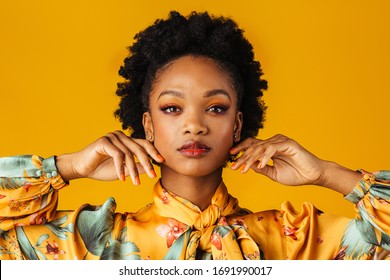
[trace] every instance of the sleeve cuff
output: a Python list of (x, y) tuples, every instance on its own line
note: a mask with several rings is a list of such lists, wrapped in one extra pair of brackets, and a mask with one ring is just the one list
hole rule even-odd
[(376, 182), (376, 176), (370, 173), (369, 173), (361, 171), (364, 175), (362, 178), (351, 192), (345, 196), (345, 199), (355, 204), (359, 202), (366, 194), (369, 190), (372, 185)]

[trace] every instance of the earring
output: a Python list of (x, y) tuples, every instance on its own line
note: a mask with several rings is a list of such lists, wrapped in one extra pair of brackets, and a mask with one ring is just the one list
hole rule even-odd
[(152, 136), (149, 136), (149, 140), (152, 141)]

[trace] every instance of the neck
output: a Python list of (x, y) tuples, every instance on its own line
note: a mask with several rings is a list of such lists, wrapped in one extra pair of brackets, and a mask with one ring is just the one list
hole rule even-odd
[(174, 172), (173, 170), (165, 166), (161, 166), (161, 183), (164, 188), (189, 201), (200, 208), (202, 210), (206, 209), (210, 204), (213, 196), (217, 188), (222, 180), (222, 168), (220, 168), (210, 174), (203, 176), (188, 176)]

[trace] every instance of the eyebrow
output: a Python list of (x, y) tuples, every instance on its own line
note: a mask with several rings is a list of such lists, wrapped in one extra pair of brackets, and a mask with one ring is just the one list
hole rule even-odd
[[(215, 89), (208, 91), (202, 96), (205, 98), (206, 98), (218, 95), (223, 95), (229, 98), (229, 100), (231, 100), (231, 96), (230, 95), (226, 90), (222, 89)], [(161, 92), (157, 100), (158, 100), (163, 96), (167, 95), (171, 95), (184, 99), (185, 97), (183, 93), (179, 91), (173, 90), (166, 90)]]

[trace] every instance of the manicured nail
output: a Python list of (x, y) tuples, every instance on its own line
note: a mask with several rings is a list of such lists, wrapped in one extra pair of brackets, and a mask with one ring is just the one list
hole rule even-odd
[(238, 163), (234, 162), (231, 164), (231, 168), (234, 168), (237, 164)]
[(124, 173), (121, 173), (121, 181), (125, 181), (126, 179), (126, 177)]
[(139, 176), (136, 176), (135, 179), (135, 185), (138, 185), (136, 186), (140, 185), (140, 180)]
[(150, 170), (150, 174), (151, 173), (153, 178), (157, 177), (157, 176), (153, 168)]
[(241, 167), (240, 171), (243, 172), (244, 172), (245, 168), (246, 168), (246, 164), (244, 163)]
[(163, 162), (166, 160), (159, 154), (158, 153), (157, 157), (159, 160), (159, 161)]
[(229, 151), (230, 155), (234, 150), (234, 148), (231, 148)]

